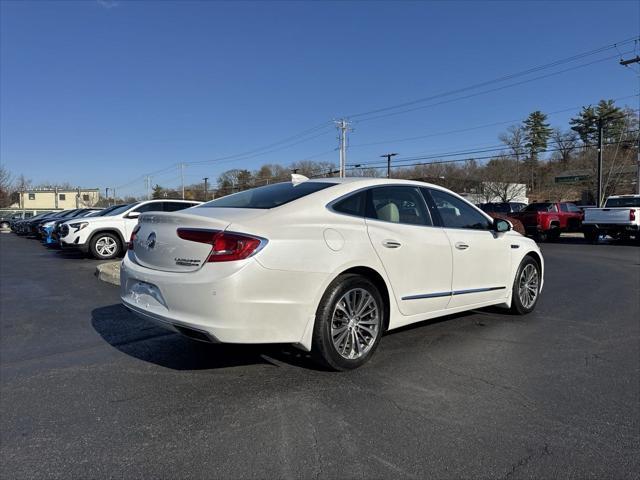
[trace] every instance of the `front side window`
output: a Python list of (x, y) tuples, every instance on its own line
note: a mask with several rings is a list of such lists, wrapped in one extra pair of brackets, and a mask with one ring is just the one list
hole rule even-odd
[(372, 188), (369, 192), (369, 199), (366, 210), (366, 217), (394, 223), (429, 226), (433, 224), (424, 200), (418, 187), (396, 186), (389, 186), (385, 187)]
[(561, 203), (560, 206), (560, 210), (563, 212), (569, 212), (569, 210), (567, 204), (563, 203)]
[(572, 213), (579, 213), (582, 211), (574, 204), (570, 203), (568, 204), (567, 205), (568, 211)]
[(251, 189), (227, 196), (203, 204), (198, 208), (235, 208), (266, 209), (275, 208), (308, 195), (330, 187), (336, 184), (327, 182), (307, 181), (297, 184), (290, 182), (279, 183)]
[(442, 191), (434, 189), (428, 189), (445, 228), (458, 228), (484, 230), (490, 229), (490, 221), (478, 211), (466, 202), (454, 196)]

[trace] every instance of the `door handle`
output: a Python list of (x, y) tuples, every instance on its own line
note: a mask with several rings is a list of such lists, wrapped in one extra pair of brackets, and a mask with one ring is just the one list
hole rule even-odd
[(462, 242), (456, 242), (455, 244), (455, 248), (459, 250), (465, 250), (470, 247), (469, 246), (469, 245)]
[(401, 243), (394, 240), (386, 240), (382, 242), (382, 244), (383, 246), (389, 248), (399, 248), (401, 245)]

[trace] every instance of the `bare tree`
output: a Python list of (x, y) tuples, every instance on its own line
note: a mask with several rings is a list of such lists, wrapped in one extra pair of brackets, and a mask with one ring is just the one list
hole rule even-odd
[(513, 157), (515, 161), (514, 170), (511, 177), (511, 181), (517, 183), (520, 181), (520, 164), (526, 153), (526, 136), (523, 127), (519, 125), (513, 125), (508, 127), (506, 132), (503, 133), (498, 136), (499, 140), (509, 148), (510, 153)]
[(526, 195), (526, 186), (513, 181), (513, 172), (516, 161), (505, 154), (490, 160), (486, 165), (483, 171), (483, 175), (482, 190), (481, 194), (485, 202), (493, 202), (497, 200), (503, 202), (509, 202)]
[(0, 207), (6, 207), (11, 204), (12, 182), (12, 177), (9, 171), (2, 165), (0, 165)]
[(555, 128), (552, 132), (551, 137), (562, 163), (566, 165), (571, 158), (572, 152), (577, 148), (579, 139), (577, 133), (571, 130), (564, 132), (559, 128)]

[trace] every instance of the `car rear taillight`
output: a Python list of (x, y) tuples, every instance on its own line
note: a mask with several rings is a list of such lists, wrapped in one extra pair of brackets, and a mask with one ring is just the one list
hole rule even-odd
[(630, 209), (629, 215), (629, 219), (630, 221), (634, 221), (636, 220), (635, 209)]
[(134, 250), (134, 242), (136, 238), (137, 234), (140, 229), (140, 225), (138, 223), (134, 228), (131, 235), (130, 240), (128, 244), (128, 250)]
[(221, 262), (245, 259), (255, 253), (265, 241), (259, 238), (242, 234), (225, 232), (217, 230), (187, 229), (180, 228), (177, 231), (178, 236), (185, 240), (209, 244), (213, 247), (207, 259), (207, 262)]

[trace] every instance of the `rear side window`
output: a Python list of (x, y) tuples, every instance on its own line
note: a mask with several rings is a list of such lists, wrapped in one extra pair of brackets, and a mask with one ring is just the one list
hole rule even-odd
[(369, 190), (370, 199), (366, 211), (366, 217), (394, 223), (429, 226), (433, 225), (425, 202), (419, 189), (415, 187), (395, 186), (373, 188)]
[(279, 183), (251, 189), (214, 200), (201, 205), (200, 208), (234, 208), (267, 209), (274, 208), (335, 185), (335, 183), (306, 181), (295, 185), (290, 182)]
[(143, 212), (158, 211), (163, 211), (163, 203), (166, 203), (164, 202), (154, 202), (150, 203), (144, 204), (134, 210), (136, 212), (145, 213)]
[(365, 212), (366, 191), (362, 191), (351, 195), (337, 202), (331, 207), (334, 211), (350, 215), (360, 216), (364, 216)]
[(195, 205), (190, 203), (172, 202), (164, 202), (164, 210), (162, 211), (168, 212), (172, 212), (182, 210), (193, 206)]

